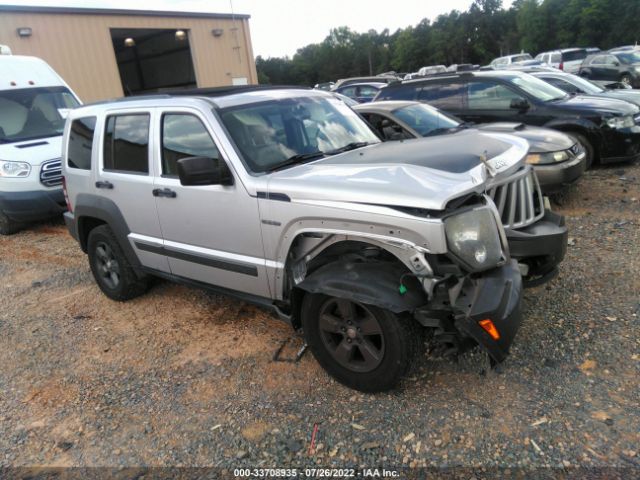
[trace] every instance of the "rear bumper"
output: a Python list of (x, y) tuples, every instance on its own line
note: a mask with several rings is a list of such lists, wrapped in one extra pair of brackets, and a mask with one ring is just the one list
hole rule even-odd
[[(478, 278), (473, 279), (467, 278), (457, 298), (454, 308), (463, 312), (455, 316), (455, 326), (461, 332), (472, 338), (489, 353), (493, 360), (500, 363), (507, 357), (511, 345), (522, 322), (521, 304), (522, 292), (522, 282), (520, 273), (516, 262), (512, 260), (510, 263), (489, 272)], [(501, 336), (496, 341), (480, 326), (479, 322), (490, 318)]]
[(544, 217), (534, 224), (522, 229), (506, 231), (511, 257), (521, 263), (525, 263), (529, 268), (528, 277), (537, 277), (544, 276), (555, 270), (559, 264), (563, 260), (567, 250), (568, 230), (565, 224), (564, 217), (546, 209)]
[(15, 222), (28, 222), (41, 220), (58, 215), (66, 211), (66, 205), (62, 189), (54, 190), (41, 190), (21, 192), (0, 192), (0, 210), (11, 220)]
[(586, 168), (586, 156), (582, 154), (582, 157), (552, 165), (539, 165), (534, 166), (534, 170), (538, 178), (540, 186), (544, 194), (555, 193), (576, 182), (583, 174)]

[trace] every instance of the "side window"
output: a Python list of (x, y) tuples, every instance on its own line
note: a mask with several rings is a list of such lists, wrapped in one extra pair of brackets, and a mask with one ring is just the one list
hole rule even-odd
[(380, 90), (380, 95), (377, 100), (416, 100), (416, 86), (408, 84), (409, 85), (402, 85), (395, 87), (387, 87)]
[(150, 118), (149, 114), (133, 114), (131, 115), (117, 115), (108, 117), (106, 126), (104, 139), (103, 162), (104, 170), (116, 171), (127, 173), (137, 173), (148, 174), (149, 170), (148, 152), (149, 130), (149, 124)]
[(487, 81), (481, 82), (473, 82), (469, 84), (468, 105), (468, 109), (499, 109), (504, 110), (509, 109), (513, 99), (520, 99), (524, 98), (502, 85)]
[(453, 83), (449, 84), (437, 83), (429, 83), (424, 86), (419, 94), (419, 100), (441, 109), (464, 109), (466, 105), (466, 84), (462, 83)]
[(599, 65), (604, 64), (604, 61), (605, 57), (601, 55), (595, 57), (591, 60), (590, 64), (595, 65)]
[(196, 116), (189, 114), (165, 114), (162, 118), (162, 176), (178, 176), (177, 161), (183, 158), (192, 157), (206, 157), (216, 159), (220, 157), (219, 152), (204, 125)]
[(355, 87), (344, 87), (346, 88), (340, 90), (340, 93), (351, 98), (356, 98), (356, 93), (357, 87), (353, 86)]
[(581, 93), (581, 90), (579, 88), (572, 84), (563, 80), (556, 78), (542, 78), (543, 80), (552, 85), (557, 87), (566, 92), (571, 93)]
[(605, 60), (603, 63), (609, 66), (613, 66), (618, 62), (616, 57), (612, 55), (609, 55), (605, 57), (604, 56)]
[(91, 162), (92, 150), (96, 121), (96, 117), (78, 118), (72, 122), (69, 133), (67, 156), (67, 167), (86, 170), (91, 170)]
[(550, 64), (551, 63), (561, 63), (562, 61), (562, 54), (558, 53), (553, 53), (555, 54), (551, 54)]
[(367, 98), (367, 99), (375, 97), (379, 90), (375, 88), (370, 86), (361, 86), (358, 90), (358, 97), (363, 98)]
[(371, 113), (365, 115), (365, 117), (369, 123), (382, 138), (387, 141), (396, 140), (410, 139), (414, 137), (400, 125), (391, 119), (381, 115)]

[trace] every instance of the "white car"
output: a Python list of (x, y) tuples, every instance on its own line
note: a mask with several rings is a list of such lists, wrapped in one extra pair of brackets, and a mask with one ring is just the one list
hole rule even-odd
[(545, 52), (539, 54), (534, 58), (540, 61), (560, 70), (562, 70), (568, 73), (578, 73), (581, 65), (586, 57), (599, 49), (588, 48), (570, 48), (568, 49), (564, 49)]
[(533, 59), (531, 55), (527, 53), (523, 53), (519, 54), (511, 55), (500, 57), (495, 59), (490, 63), (490, 67), (495, 70), (505, 68), (511, 65), (520, 63), (528, 61)]
[(66, 116), (69, 110), (80, 105), (80, 101), (60, 76), (44, 61), (35, 57), (0, 55), (0, 234), (12, 234), (27, 223), (58, 215), (67, 210), (62, 189), (61, 160), (61, 144)]

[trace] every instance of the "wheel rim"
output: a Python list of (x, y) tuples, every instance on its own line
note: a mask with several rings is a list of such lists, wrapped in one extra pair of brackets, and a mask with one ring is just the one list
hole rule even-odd
[(623, 76), (621, 80), (623, 84), (629, 85), (631, 84), (631, 80), (630, 77), (626, 76)]
[(385, 347), (383, 331), (379, 321), (366, 306), (348, 300), (332, 298), (328, 300), (321, 306), (319, 314), (319, 329), (322, 342), (325, 347), (334, 360), (343, 367), (349, 370), (360, 373), (372, 371), (380, 365), (384, 357)]
[(95, 259), (96, 271), (106, 286), (112, 289), (117, 288), (120, 282), (120, 270), (118, 262), (112, 249), (109, 245), (104, 242), (98, 242), (95, 249)]

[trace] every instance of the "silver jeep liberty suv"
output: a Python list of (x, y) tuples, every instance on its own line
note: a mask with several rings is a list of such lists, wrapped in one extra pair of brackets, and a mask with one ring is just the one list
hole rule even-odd
[(411, 140), (400, 143), (382, 143), (365, 122), (347, 106), (326, 92), (268, 87), (231, 87), (186, 93), (133, 98), (81, 107), (69, 113), (64, 136), (63, 171), (69, 212), (65, 214), (67, 226), (87, 254), (96, 283), (108, 297), (122, 302), (146, 292), (150, 275), (219, 291), (268, 307), (297, 329), (301, 329), (317, 361), (337, 380), (362, 392), (391, 389), (404, 375), (423, 346), (425, 332), (447, 353), (455, 354), (480, 344), (495, 362), (504, 360), (521, 322), (522, 275), (512, 258), (496, 206), (485, 191), (489, 175), (507, 175), (521, 169), (529, 147), (526, 141), (505, 134), (469, 132), (464, 142), (443, 137)]

